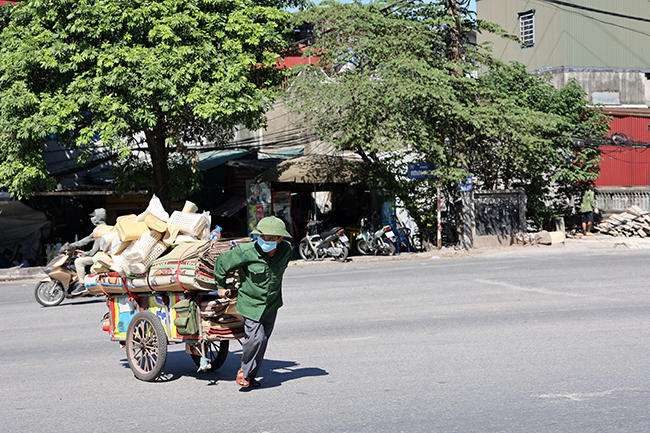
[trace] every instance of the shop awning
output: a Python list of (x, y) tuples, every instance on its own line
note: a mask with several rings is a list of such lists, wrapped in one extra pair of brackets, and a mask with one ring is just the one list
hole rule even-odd
[(236, 196), (229, 199), (224, 203), (216, 208), (210, 213), (214, 216), (223, 217), (229, 217), (235, 214), (241, 209), (246, 206), (246, 197)]
[(364, 176), (364, 172), (360, 165), (340, 156), (330, 155), (306, 155), (281, 162), (276, 166), (265, 171), (255, 178), (255, 182), (308, 183), (312, 183), (316, 184), (325, 183), (350, 183), (356, 181), (362, 180)]

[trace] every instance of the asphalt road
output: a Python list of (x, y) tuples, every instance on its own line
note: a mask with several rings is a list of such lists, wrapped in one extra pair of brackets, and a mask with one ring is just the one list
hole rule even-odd
[(0, 384), (0, 425), (5, 432), (29, 432), (433, 432), (650, 432), (648, 375), (650, 308), (649, 272), (650, 250), (594, 250), (575, 252), (562, 251), (545, 254), (521, 254), (398, 261), (335, 263), (290, 266), (285, 279), (285, 298), (261, 373), (262, 388), (243, 392), (234, 383), (240, 355), (239, 344), (234, 341), (224, 367), (214, 373), (199, 373), (181, 345), (172, 346), (161, 381), (150, 383), (135, 380), (126, 362), (125, 352), (102, 331), (100, 321), (107, 308), (99, 299), (71, 302), (45, 309), (33, 299), (34, 280), (0, 283)]

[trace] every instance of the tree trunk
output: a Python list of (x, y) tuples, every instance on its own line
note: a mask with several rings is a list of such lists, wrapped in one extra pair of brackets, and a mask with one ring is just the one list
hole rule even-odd
[(161, 201), (166, 210), (170, 211), (171, 201), (169, 194), (169, 186), (168, 181), (169, 177), (168, 166), (168, 157), (169, 153), (166, 144), (166, 140), (165, 125), (163, 115), (158, 116), (159, 122), (153, 130), (145, 130), (145, 134), (152, 163), (154, 184), (154, 193)]

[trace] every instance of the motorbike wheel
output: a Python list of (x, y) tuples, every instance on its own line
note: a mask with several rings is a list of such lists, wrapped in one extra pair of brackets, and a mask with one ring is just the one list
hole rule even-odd
[(141, 311), (132, 318), (127, 331), (126, 344), (126, 353), (128, 363), (135, 377), (141, 380), (150, 382), (156, 380), (161, 373), (166, 361), (167, 355), (167, 339), (163, 325), (158, 318), (152, 313), (148, 311)]
[(372, 254), (372, 253), (366, 242), (363, 238), (358, 238), (356, 242), (357, 251), (361, 254), (364, 255), (368, 255)]
[(307, 240), (303, 239), (299, 245), (299, 253), (302, 258), (307, 261), (315, 260), (317, 258), (316, 255), (310, 246)]
[(343, 262), (348, 258), (349, 253), (349, 249), (341, 242), (339, 241), (335, 243), (336, 247), (341, 249), (342, 252), (340, 256), (334, 257), (335, 260)]
[(59, 281), (40, 281), (35, 288), (35, 297), (38, 303), (45, 307), (55, 306), (60, 304), (65, 299), (65, 290)]
[(387, 255), (391, 256), (396, 254), (396, 248), (394, 244), (389, 240), (386, 238), (382, 237), (378, 239), (379, 245), (379, 249), (381, 253)]
[[(229, 344), (229, 340), (210, 340), (205, 342), (206, 345), (207, 357), (210, 363), (210, 368), (206, 371), (215, 371), (223, 365), (228, 354)], [(191, 356), (197, 367), (200, 367), (201, 356), (192, 354)]]

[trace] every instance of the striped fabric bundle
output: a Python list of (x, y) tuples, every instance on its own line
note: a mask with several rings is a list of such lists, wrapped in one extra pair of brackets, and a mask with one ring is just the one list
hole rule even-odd
[(223, 298), (208, 296), (202, 296), (200, 307), (202, 332), (210, 338), (229, 339), (239, 339), (244, 337), (244, 319), (236, 310), (237, 298)]
[[(179, 244), (167, 254), (153, 261), (150, 266), (147, 262), (131, 264), (122, 256), (114, 256), (114, 266), (127, 271), (88, 275), (84, 282), (93, 295), (103, 293), (111, 295), (134, 293), (161, 292), (175, 292), (194, 291), (213, 292), (217, 290), (214, 280), (214, 263), (218, 255), (229, 250), (239, 244), (252, 241), (249, 237), (230, 241), (193, 241)], [(224, 291), (218, 295), (235, 298), (238, 287), (238, 280), (232, 277), (227, 280), (231, 294)], [(159, 240), (144, 260), (149, 262), (152, 257), (156, 257), (167, 247)]]

